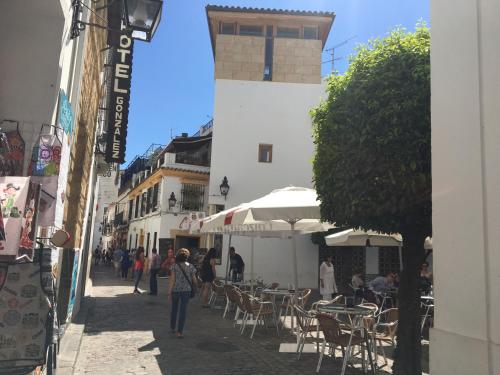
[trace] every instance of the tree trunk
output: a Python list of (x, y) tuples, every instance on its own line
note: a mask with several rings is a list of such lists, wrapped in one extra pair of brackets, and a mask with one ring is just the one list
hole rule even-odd
[(420, 306), (420, 268), (425, 256), (424, 249), (424, 242), (426, 235), (414, 230), (402, 233), (404, 242), (403, 251), (403, 270), (401, 274), (398, 296), (399, 306), (399, 319), (397, 333), (397, 346), (395, 352), (395, 361), (393, 367), (394, 374), (399, 375), (422, 375), (421, 356), (421, 333), (420, 329), (421, 325)]

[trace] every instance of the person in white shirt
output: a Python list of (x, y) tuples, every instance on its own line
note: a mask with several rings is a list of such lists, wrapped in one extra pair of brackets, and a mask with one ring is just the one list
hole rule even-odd
[(335, 280), (334, 267), (332, 261), (332, 256), (327, 256), (325, 260), (320, 267), (320, 293), (324, 300), (332, 300), (332, 295), (338, 293), (337, 286)]

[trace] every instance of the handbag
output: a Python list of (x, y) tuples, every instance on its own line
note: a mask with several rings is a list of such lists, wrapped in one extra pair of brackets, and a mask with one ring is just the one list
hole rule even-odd
[(191, 291), (190, 298), (194, 298), (195, 294), (195, 290), (191, 281), (187, 276), (185, 272), (181, 266), (179, 264), (178, 268), (179, 267), (185, 278), (188, 282), (191, 288)]

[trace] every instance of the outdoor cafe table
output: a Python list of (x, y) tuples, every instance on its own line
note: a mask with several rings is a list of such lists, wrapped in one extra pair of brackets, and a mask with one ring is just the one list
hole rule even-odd
[[(351, 336), (357, 331), (361, 332), (362, 337), (364, 337), (366, 342), (369, 360), (374, 374), (376, 373), (371, 351), (370, 344), (365, 327), (363, 325), (363, 318), (373, 316), (373, 311), (370, 309), (365, 307), (359, 306), (348, 307), (343, 305), (337, 304), (331, 304), (327, 305), (319, 305), (316, 309), (320, 312), (334, 314), (342, 314), (349, 315), (352, 325)], [(364, 366), (364, 350), (363, 352), (363, 368)], [(319, 322), (317, 328), (319, 333)]]
[[(264, 289), (260, 292), (263, 294), (266, 294), (271, 296), (275, 311), (275, 314), (279, 311), (281, 312), (281, 306), (279, 310), (278, 307), (276, 301), (276, 297), (281, 297), (283, 298), (288, 297), (289, 301), (293, 301), (293, 298), (297, 292), (285, 289)], [(291, 313), (291, 328), (293, 329), (294, 327), (293, 310)], [(278, 322), (279, 316), (275, 316), (277, 322)]]

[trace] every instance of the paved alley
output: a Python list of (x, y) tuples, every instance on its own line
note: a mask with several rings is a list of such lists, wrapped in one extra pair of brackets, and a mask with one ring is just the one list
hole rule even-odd
[[(250, 375), (267, 374), (314, 374), (318, 358), (316, 353), (305, 353), (299, 362), (294, 353), (279, 353), (280, 343), (286, 342), (293, 344), (296, 338), (284, 332), (282, 337), (276, 337), (271, 330), (257, 329), (253, 340), (239, 334), (238, 330), (234, 328), (230, 319), (222, 319), (222, 310), (210, 310), (202, 309), (197, 297), (190, 302), (184, 339), (178, 339), (169, 333), (169, 315), (166, 294), (166, 279), (160, 279), (159, 287), (160, 295), (156, 297), (145, 294), (134, 296), (132, 281), (123, 281), (112, 275), (112, 269), (100, 265), (93, 272), (92, 300), (74, 372), (78, 375), (89, 374), (149, 374), (166, 374), (170, 375), (187, 374), (246, 374)], [(320, 374), (340, 373), (341, 361), (325, 357)], [(362, 370), (350, 370), (346, 374), (361, 374)], [(146, 291), (146, 284), (142, 283), (142, 289)], [(383, 370), (378, 374), (386, 374)]]

